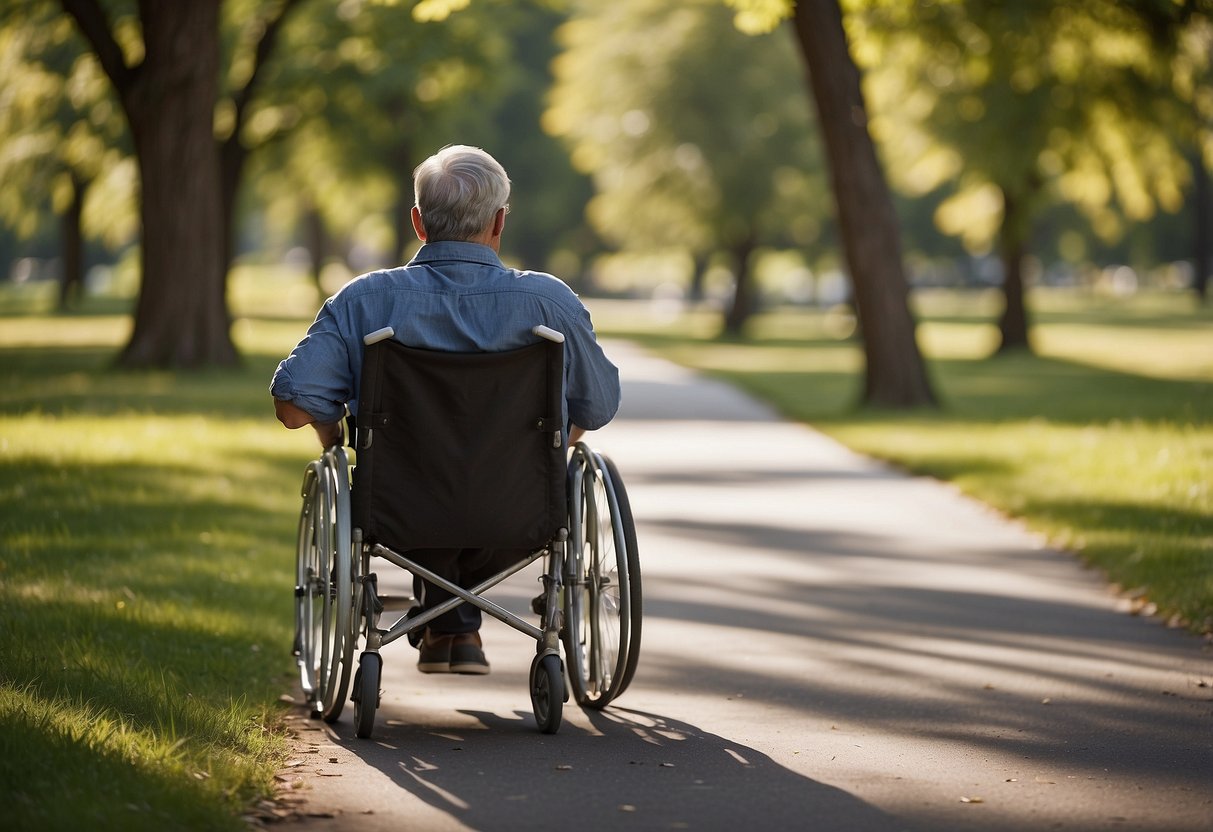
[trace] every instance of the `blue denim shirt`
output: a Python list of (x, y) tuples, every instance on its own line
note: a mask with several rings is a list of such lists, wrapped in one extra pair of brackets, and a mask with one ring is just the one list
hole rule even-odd
[(305, 337), (276, 369), (270, 388), (275, 399), (290, 401), (324, 424), (341, 420), (347, 409), (356, 415), (364, 336), (389, 325), (395, 330), (394, 338), (407, 346), (455, 352), (503, 351), (536, 343), (532, 328), (540, 323), (565, 334), (565, 421), (591, 431), (605, 426), (615, 415), (621, 398), (618, 371), (598, 345), (589, 314), (575, 293), (563, 282), (548, 274), (506, 268), (491, 247), (473, 243), (443, 241), (425, 244), (407, 266), (369, 273), (353, 280), (325, 302)]

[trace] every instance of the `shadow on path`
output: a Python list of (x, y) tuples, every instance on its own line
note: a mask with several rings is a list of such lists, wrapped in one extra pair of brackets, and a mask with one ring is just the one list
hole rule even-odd
[(672, 718), (634, 710), (585, 711), (590, 727), (567, 718), (558, 736), (537, 735), (530, 712), (516, 712), (514, 719), (483, 711), (461, 711), (480, 722), (475, 728), (414, 727), (389, 724), (376, 730), (376, 742), (350, 741), (347, 747), (415, 797), (473, 829), (566, 829), (571, 823), (582, 829), (744, 829), (756, 822), (769, 829), (898, 830), (912, 827), (843, 791), (796, 774), (760, 752)]

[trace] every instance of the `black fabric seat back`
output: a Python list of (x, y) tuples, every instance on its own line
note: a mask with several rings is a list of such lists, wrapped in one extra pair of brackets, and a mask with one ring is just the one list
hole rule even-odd
[(418, 548), (541, 548), (567, 524), (566, 491), (566, 452), (562, 436), (563, 344), (545, 341), (513, 351), (494, 353), (448, 353), (411, 348), (387, 339), (366, 347), (359, 400), (353, 497), (355, 518), (367, 542), (377, 542), (399, 550)]

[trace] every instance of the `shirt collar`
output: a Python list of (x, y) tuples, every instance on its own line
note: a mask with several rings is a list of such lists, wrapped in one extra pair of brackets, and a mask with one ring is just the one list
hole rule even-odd
[(446, 261), (463, 261), (504, 268), (499, 256), (488, 245), (458, 241), (439, 241), (423, 244), (408, 265)]

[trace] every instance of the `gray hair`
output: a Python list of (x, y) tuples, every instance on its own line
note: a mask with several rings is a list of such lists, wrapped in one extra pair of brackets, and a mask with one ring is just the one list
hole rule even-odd
[(510, 181), (504, 169), (491, 155), (479, 148), (462, 145), (451, 145), (444, 148), (423, 162), (414, 171), (415, 204), (419, 208), (428, 241), (466, 241), (483, 233), (499, 209), (508, 208)]

